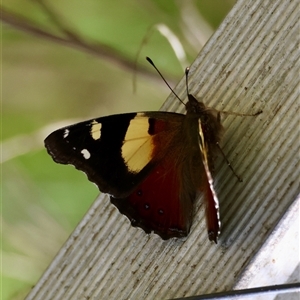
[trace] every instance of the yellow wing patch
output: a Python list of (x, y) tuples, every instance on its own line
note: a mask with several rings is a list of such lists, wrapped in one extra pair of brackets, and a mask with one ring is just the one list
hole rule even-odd
[(102, 124), (97, 122), (98, 121), (94, 120), (92, 122), (91, 130), (90, 128), (90, 133), (93, 139), (95, 140), (99, 140), (101, 136), (101, 132)]
[(139, 172), (148, 164), (152, 157), (153, 147), (153, 140), (152, 136), (148, 134), (149, 126), (149, 118), (143, 113), (138, 113), (135, 118), (130, 121), (121, 150), (122, 156), (130, 171), (133, 172)]

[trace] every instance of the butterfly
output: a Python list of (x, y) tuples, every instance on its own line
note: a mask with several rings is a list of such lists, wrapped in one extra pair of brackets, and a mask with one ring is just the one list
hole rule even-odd
[[(146, 233), (154, 232), (164, 239), (185, 237), (189, 234), (194, 214), (194, 203), (199, 193), (203, 193), (206, 210), (206, 217), (208, 236), (209, 240), (217, 242), (220, 231), (219, 202), (214, 188), (212, 175), (214, 155), (218, 149), (223, 131), (220, 119), (220, 112), (206, 106), (192, 95), (187, 92), (189, 101), (185, 104), (186, 114), (159, 111), (118, 114), (92, 119), (59, 129), (51, 133), (45, 140), (45, 147), (55, 162), (62, 164), (69, 164), (86, 173), (88, 179), (96, 184), (101, 192), (109, 194), (111, 202), (116, 206), (121, 213), (127, 216), (133, 226), (142, 228)], [(149, 62), (153, 64), (151, 60), (147, 58)]]

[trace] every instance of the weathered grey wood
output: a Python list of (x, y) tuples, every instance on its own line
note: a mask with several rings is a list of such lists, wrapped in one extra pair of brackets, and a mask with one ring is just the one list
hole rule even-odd
[[(188, 296), (231, 289), (236, 283), (240, 274), (257, 252), (299, 193), (299, 26), (299, 1), (277, 0), (239, 0), (220, 27), (201, 52), (191, 67), (190, 91), (207, 105), (218, 109), (248, 113), (263, 109), (263, 114), (255, 118), (247, 117), (226, 116), (223, 123), (226, 130), (223, 145), (223, 149), (236, 170), (244, 179), (244, 183), (239, 183), (221, 158), (217, 161), (216, 188), (219, 195), (221, 207), (222, 231), (218, 246), (210, 243), (207, 238), (203, 205), (198, 204), (191, 235), (185, 240), (162, 241), (157, 235), (145, 235), (142, 230), (131, 227), (128, 220), (113, 207), (106, 196), (101, 194), (26, 299), (163, 299)], [(162, 109), (182, 112), (184, 107), (171, 94)], [(185, 98), (185, 84), (183, 79), (175, 89), (181, 97)]]

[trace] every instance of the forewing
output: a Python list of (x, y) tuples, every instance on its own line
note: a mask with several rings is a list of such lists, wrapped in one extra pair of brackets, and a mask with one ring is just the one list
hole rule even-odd
[(165, 152), (168, 151), (167, 147), (178, 129), (184, 116), (179, 114), (163, 112), (147, 112), (145, 113), (132, 113), (108, 116), (83, 122), (57, 130), (50, 134), (45, 140), (45, 146), (55, 162), (63, 164), (72, 164), (78, 169), (86, 173), (90, 181), (96, 183), (101, 191), (110, 194), (115, 197), (126, 197), (142, 182), (156, 165), (162, 160)]

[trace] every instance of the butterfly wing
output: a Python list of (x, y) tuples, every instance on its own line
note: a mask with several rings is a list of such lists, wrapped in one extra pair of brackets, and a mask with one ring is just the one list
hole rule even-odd
[[(200, 190), (205, 193), (206, 211), (206, 215), (209, 239), (217, 242), (220, 227), (218, 205), (218, 200), (213, 185), (213, 180), (209, 168), (209, 160), (208, 153), (214, 148), (212, 139), (206, 138), (202, 128), (204, 125), (206, 136), (212, 129), (211, 123), (206, 123), (207, 118), (203, 118), (203, 114), (194, 114), (181, 120), (180, 129), (177, 124), (172, 124), (174, 127), (173, 133), (161, 129), (166, 127), (167, 120), (163, 121), (161, 125), (154, 130), (155, 134), (153, 138), (153, 142), (163, 153), (162, 158), (147, 177), (128, 197), (120, 198), (111, 197), (111, 202), (117, 206), (121, 213), (127, 216), (133, 225), (143, 228), (148, 233), (152, 231), (158, 234), (164, 239), (186, 236), (189, 232), (193, 216), (193, 203), (196, 197), (197, 190)], [(159, 157), (157, 153), (154, 157)], [(172, 135), (172, 139), (168, 140)]]
[[(86, 173), (90, 181), (96, 183), (100, 190), (111, 195), (111, 202), (116, 205), (121, 212), (129, 218), (133, 226), (139, 226), (148, 233), (154, 231), (164, 239), (186, 236), (189, 232), (193, 215), (193, 204), (200, 182), (204, 182), (207, 202), (207, 219), (209, 238), (216, 241), (219, 232), (218, 203), (214, 189), (207, 156), (208, 149), (201, 126), (201, 118), (191, 118), (199, 121), (199, 138), (190, 138), (189, 132), (197, 132), (198, 128), (194, 126), (195, 122), (181, 114), (161, 112), (148, 112), (144, 113), (133, 113), (109, 116), (83, 122), (54, 131), (45, 140), (45, 146), (55, 162), (63, 164), (71, 164)], [(199, 139), (200, 152), (197, 145)]]
[(135, 191), (126, 198), (120, 199), (111, 197), (111, 202), (116, 205), (120, 212), (127, 216), (133, 226), (142, 228), (147, 233), (153, 231), (159, 235), (164, 239), (168, 239), (174, 237), (183, 237), (188, 235), (193, 217), (193, 203), (195, 196), (182, 198), (180, 190), (181, 186), (181, 179), (173, 159), (173, 158), (164, 160), (156, 166), (143, 182), (137, 187)]
[(90, 181), (96, 183), (101, 191), (111, 195), (111, 201), (120, 211), (128, 217), (133, 226), (141, 227), (147, 233), (154, 231), (164, 239), (186, 236), (189, 231), (192, 220), (192, 204), (196, 193), (186, 193), (185, 189), (181, 182), (181, 169), (182, 159), (178, 158), (182, 150), (174, 151), (176, 144), (180, 143), (180, 130), (184, 116), (180, 114), (161, 112), (147, 112), (116, 115), (94, 119), (63, 128), (53, 132), (45, 140), (45, 146), (55, 162), (63, 164), (71, 164), (86, 173)]
[(168, 141), (179, 126), (183, 115), (173, 113), (151, 112), (149, 113), (132, 113), (115, 115), (94, 119), (59, 129), (50, 134), (45, 140), (45, 146), (55, 162), (63, 164), (72, 164), (78, 169), (86, 173), (90, 181), (96, 183), (100, 190), (115, 197), (121, 197), (128, 196), (135, 188), (151, 171), (154, 167), (162, 158), (163, 154), (161, 150), (163, 142), (167, 146)]
[(209, 167), (209, 160), (208, 156), (209, 150), (209, 146), (206, 140), (205, 141), (205, 136), (202, 127), (201, 119), (199, 117), (198, 121), (199, 125), (199, 146), (201, 154), (203, 166), (204, 166), (205, 174), (206, 175), (204, 179), (202, 188), (205, 194), (206, 214), (207, 227), (208, 231), (208, 236), (210, 240), (217, 242), (218, 235), (220, 234), (220, 225), (219, 207), (219, 203), (213, 184), (213, 179)]

